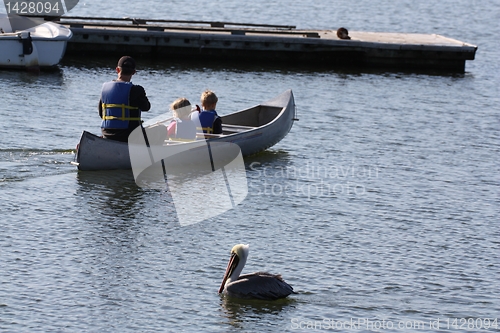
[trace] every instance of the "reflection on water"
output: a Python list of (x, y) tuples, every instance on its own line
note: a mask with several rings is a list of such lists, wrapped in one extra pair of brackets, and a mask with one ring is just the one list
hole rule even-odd
[(225, 295), (221, 300), (221, 304), (224, 315), (227, 319), (230, 325), (236, 328), (243, 328), (245, 323), (249, 322), (258, 321), (261, 323), (266, 321), (273, 322), (280, 318), (282, 313), (295, 308), (296, 300), (290, 297), (273, 301), (233, 298)]
[(144, 195), (144, 191), (136, 185), (131, 170), (116, 170), (112, 171), (78, 172), (77, 179), (79, 187), (77, 191), (79, 193), (78, 198), (83, 201), (81, 207), (87, 207), (91, 213), (100, 216), (104, 215), (114, 219), (125, 219), (123, 220), (133, 219), (140, 208)]
[(261, 164), (268, 164), (270, 165), (278, 163), (281, 165), (288, 164), (292, 162), (292, 157), (288, 151), (280, 149), (274, 149), (272, 150), (266, 150), (260, 153), (246, 157), (245, 158), (245, 165), (249, 167), (253, 163), (257, 162)]
[[(233, 60), (226, 57), (223, 61), (216, 59), (205, 59), (201, 62), (199, 58), (192, 59), (175, 57), (169, 58), (156, 56), (153, 52), (145, 56), (136, 57), (139, 66), (138, 75), (146, 75), (158, 72), (172, 71), (204, 73), (208, 70), (225, 74), (230, 67), (231, 72), (263, 74), (275, 73), (284, 74), (314, 74), (327, 75), (336, 74), (342, 77), (358, 76), (366, 74), (381, 75), (422, 75), (462, 77), (466, 74), (453, 71), (419, 68), (407, 68), (390, 66), (384, 67), (363, 66), (346, 63), (333, 64), (321, 62), (311, 63), (272, 61), (265, 62)], [(96, 67), (102, 70), (113, 70), (118, 58), (114, 55), (82, 55), (72, 53), (66, 54), (60, 64), (61, 67), (69, 66), (84, 70), (95, 71)]]
[(138, 186), (135, 181), (131, 170), (114, 170), (112, 171), (98, 171), (78, 172), (77, 177), (77, 188), (76, 195), (80, 203), (81, 214), (87, 218), (92, 217), (92, 222), (99, 221), (99, 227), (105, 224), (109, 223), (111, 228), (117, 228), (123, 224), (126, 228), (129, 221), (155, 220), (178, 226), (178, 220), (172, 196), (168, 190), (158, 190), (144, 189)]
[(38, 85), (52, 87), (62, 86), (64, 82), (63, 70), (58, 67), (54, 67), (49, 70), (45, 70), (41, 72), (37, 73), (27, 71), (19, 70), (6, 70), (4, 69), (0, 70), (0, 85), (7, 84), (12, 87), (20, 86), (24, 87), (33, 85), (34, 86)]

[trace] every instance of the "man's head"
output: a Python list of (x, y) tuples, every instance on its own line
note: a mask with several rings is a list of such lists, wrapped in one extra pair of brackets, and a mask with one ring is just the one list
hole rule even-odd
[(117, 66), (120, 70), (122, 75), (132, 75), (135, 73), (136, 65), (135, 61), (132, 57), (128, 56), (124, 56), (119, 59)]

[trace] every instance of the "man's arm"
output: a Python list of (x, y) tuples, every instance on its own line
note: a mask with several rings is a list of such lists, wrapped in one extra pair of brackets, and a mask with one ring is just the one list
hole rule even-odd
[(151, 107), (150, 103), (146, 95), (146, 93), (143, 87), (138, 85), (135, 85), (131, 88), (130, 93), (130, 105), (133, 106), (137, 107), (142, 111), (149, 111)]
[(99, 102), (98, 106), (98, 110), (100, 118), (104, 117), (102, 115), (102, 99), (100, 99)]

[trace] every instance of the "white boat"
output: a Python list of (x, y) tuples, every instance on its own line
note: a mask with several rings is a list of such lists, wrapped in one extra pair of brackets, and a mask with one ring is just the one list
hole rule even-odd
[(9, 18), (6, 14), (0, 14), (0, 67), (4, 68), (27, 69), (37, 69), (56, 66), (62, 59), (66, 50), (67, 42), (72, 36), (71, 30), (64, 26), (50, 22), (46, 22), (24, 30), (13, 30)]
[[(211, 143), (232, 143), (239, 146), (243, 156), (253, 155), (274, 145), (284, 138), (290, 130), (295, 120), (295, 104), (292, 90), (288, 90), (272, 99), (250, 108), (227, 115), (222, 116), (223, 133), (218, 135), (201, 135), (200, 139), (194, 142), (177, 142), (165, 141), (164, 145), (171, 145), (173, 149), (178, 149), (180, 144), (184, 150), (199, 147), (200, 142), (205, 140)], [(131, 163), (128, 143), (120, 142), (103, 138), (85, 131), (81, 137), (76, 154), (76, 161), (71, 164), (77, 165), (79, 170), (98, 170), (131, 169)]]

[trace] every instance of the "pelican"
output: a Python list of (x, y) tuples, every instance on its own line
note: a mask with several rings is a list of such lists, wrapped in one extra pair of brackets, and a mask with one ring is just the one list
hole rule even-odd
[(248, 274), (240, 275), (247, 260), (249, 249), (249, 245), (239, 244), (233, 247), (231, 251), (231, 256), (220, 287), (218, 293), (223, 293), (232, 297), (245, 298), (253, 298), (265, 300), (274, 300), (286, 297), (294, 292), (292, 287), (284, 281), (280, 275), (276, 275), (264, 272), (259, 272)]

